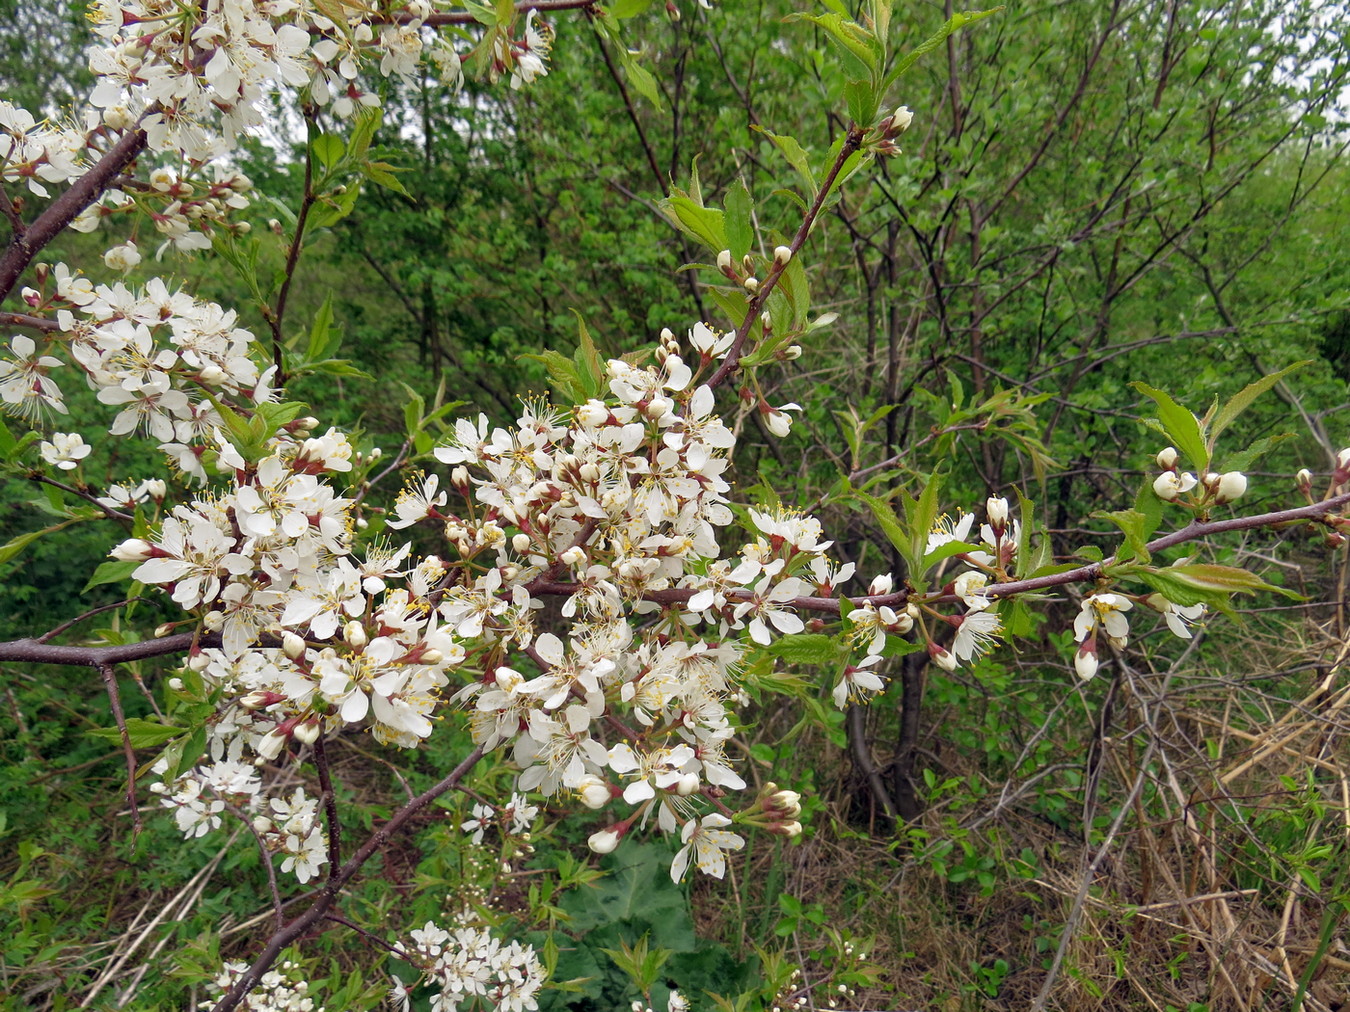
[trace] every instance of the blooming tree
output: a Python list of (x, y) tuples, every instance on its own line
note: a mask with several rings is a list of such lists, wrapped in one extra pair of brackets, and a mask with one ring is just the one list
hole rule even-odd
[[(1246, 493), (1243, 457), (1218, 445), (1237, 414), (1283, 374), (1259, 382), (1200, 418), (1149, 386), (1168, 445), (1133, 508), (1110, 516), (1124, 536), (1114, 557), (1081, 565), (1056, 565), (1027, 500), (944, 505), (938, 474), (914, 494), (871, 478), (845, 493), (870, 511), (904, 566), (848, 596), (856, 566), (836, 563), (822, 523), (794, 505), (738, 502), (731, 474), (740, 420), (756, 414), (774, 438), (790, 437), (797, 403), (773, 404), (757, 374), (802, 354), (799, 338), (832, 322), (810, 313), (807, 271), (812, 236), (843, 185), (876, 159), (895, 158), (916, 114), (890, 97), (904, 69), (981, 14), (958, 15), (906, 56), (892, 54), (889, 3), (873, 2), (860, 22), (837, 10), (803, 16), (837, 42), (848, 86), (848, 126), (817, 170), (791, 138), (774, 139), (800, 176), (800, 219), (781, 233), (757, 226), (744, 202), (708, 207), (695, 177), (663, 204), (669, 220), (707, 254), (699, 269), (723, 316), (659, 334), (647, 356), (605, 361), (583, 326), (575, 355), (543, 354), (561, 397), (526, 399), (513, 426), (435, 411), (412, 419), (408, 440), (388, 458), (286, 398), (288, 383), (311, 372), (336, 371), (329, 320), (319, 319), (298, 351), (286, 310), (307, 236), (351, 212), (362, 182), (398, 188), (398, 178), (369, 152), (380, 114), (373, 77), (407, 77), (428, 64), (452, 85), (467, 75), (519, 89), (548, 75), (552, 18), (583, 10), (613, 35), (621, 20), (584, 0), (535, 0), (487, 5), (418, 1), (367, 8), (331, 0), (109, 0), (93, 6), (95, 87), (86, 107), (49, 121), (0, 100), (0, 198), (12, 235), (0, 262), (0, 292), (15, 296), (1, 319), (13, 332), (0, 363), (0, 399), (21, 430), (0, 429), (5, 465), (60, 493), (60, 521), (3, 548), (6, 557), (77, 522), (106, 524), (110, 559), (94, 577), (164, 595), (182, 614), (144, 640), (57, 646), (47, 636), (0, 644), (0, 661), (93, 667), (108, 685), (136, 811), (138, 750), (150, 748), (148, 788), (190, 839), (239, 819), (270, 863), (276, 928), (251, 961), (223, 966), (213, 1009), (305, 1007), (307, 984), (288, 975), (281, 953), (329, 915), (341, 891), (412, 817), (455, 788), (488, 752), (507, 756), (519, 773), (508, 797), (479, 799), (463, 831), (527, 839), (543, 798), (603, 813), (588, 845), (604, 855), (634, 832), (665, 834), (678, 841), (670, 876), (723, 875), (753, 825), (790, 839), (801, 832), (799, 795), (769, 784), (750, 798), (731, 745), (751, 671), (766, 661), (831, 669), (833, 702), (843, 709), (885, 690), (885, 659), (913, 652), (948, 671), (969, 665), (1004, 642), (1007, 602), (1082, 587), (1072, 664), (1088, 680), (1128, 641), (1131, 620), (1152, 609), (1179, 638), (1232, 595), (1265, 586), (1244, 570), (1193, 561), (1156, 566), (1161, 550), (1238, 530), (1298, 523), (1320, 525), (1340, 544), (1350, 481), (1350, 448), (1322, 478), (1300, 472), (1301, 505), (1253, 516), (1224, 509)], [(303, 199), (294, 220), (278, 227), (286, 269), (265, 299), (268, 333), (245, 330), (236, 312), (150, 274), (153, 264), (199, 250), (246, 263), (258, 248), (242, 215), (259, 198), (230, 153), (281, 104), (299, 109), (307, 132)], [(534, 1008), (546, 975), (540, 952), (467, 922), (411, 926), (391, 948), (436, 993), (431, 1007)], [(339, 816), (328, 752), (335, 739), (368, 730), (379, 744), (417, 750), (445, 720), (466, 723), (475, 745), (456, 768), (357, 844)], [(100, 489), (75, 480), (101, 432), (149, 440), (163, 456), (161, 472)], [(137, 238), (107, 247), (102, 264), (125, 279), (98, 283), (75, 265), (39, 259), (58, 234), (127, 220)], [(168, 658), (166, 720), (124, 718), (113, 668), (147, 658)], [(73, 413), (67, 392), (83, 382), (107, 412), (99, 422)], [(318, 885), (297, 914), (283, 905), (283, 879)], [(434, 553), (399, 539), (416, 527), (437, 540)], [(313, 769), (319, 793), (295, 785), (294, 767)], [(405, 1002), (416, 984), (396, 981), (393, 994)]]

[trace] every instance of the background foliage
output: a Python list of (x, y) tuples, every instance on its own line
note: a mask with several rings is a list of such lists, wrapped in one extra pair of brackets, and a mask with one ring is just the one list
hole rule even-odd
[[(1350, 987), (1347, 862), (1345, 557), (1296, 528), (1218, 546), (1214, 560), (1248, 565), (1305, 600), (1254, 600), (1234, 620), (1211, 623), (1198, 649), (1144, 628), (1109, 678), (1077, 687), (1068, 658), (1072, 603), (1026, 612), (1020, 649), (953, 675), (897, 657), (890, 690), (868, 709), (837, 716), (824, 706), (833, 672), (801, 668), (798, 700), (756, 699), (742, 738), (750, 772), (813, 798), (814, 821), (798, 845), (756, 838), (725, 889), (679, 890), (660, 874), (655, 845), (626, 844), (595, 873), (569, 856), (589, 829), (564, 822), (530, 852), (503, 840), (505, 867), (453, 867), (444, 856), (466, 810), (437, 812), (357, 899), (366, 919), (468, 901), (560, 948), (557, 979), (584, 978), (550, 1008), (611, 1009), (634, 997), (624, 945), (666, 951), (648, 999), (663, 1002), (668, 979), (707, 1004), (709, 992), (761, 1003), (792, 989), (775, 960), (781, 944), (812, 981), (836, 980), (855, 991), (809, 998), (856, 1008), (1027, 1009), (1055, 970), (1046, 1002), (1063, 1009), (1337, 1009)], [(789, 442), (757, 438), (758, 412), (742, 417), (740, 473), (760, 477), (743, 495), (816, 505), (840, 555), (870, 572), (901, 565), (866, 517), (841, 497), (841, 476), (878, 493), (945, 468), (944, 502), (974, 506), (989, 493), (1026, 496), (1054, 531), (1057, 554), (1115, 544), (1100, 511), (1128, 508), (1161, 441), (1143, 422), (1154, 406), (1127, 383), (1142, 378), (1198, 411), (1267, 373), (1312, 360), (1240, 420), (1230, 446), (1275, 436), (1253, 473), (1252, 510), (1287, 501), (1298, 465), (1327, 465), (1345, 440), (1350, 269), (1342, 233), (1350, 211), (1344, 127), (1347, 61), (1339, 7), (1307, 2), (1021, 3), (949, 41), (907, 78), (914, 121), (899, 157), (852, 181), (811, 244), (812, 313), (838, 313), (764, 393), (807, 406)], [(678, 269), (699, 256), (658, 208), (696, 170), (710, 205), (744, 187), (764, 236), (793, 228), (792, 171), (769, 134), (793, 135), (816, 163), (843, 128), (844, 95), (820, 30), (781, 23), (790, 6), (767, 1), (688, 11), (681, 22), (646, 22), (637, 39), (654, 85), (622, 69), (615, 45), (586, 18), (559, 19), (551, 75), (531, 91), (391, 87), (376, 143), (407, 192), (372, 189), (306, 251), (293, 314), (309, 322), (327, 299), (361, 377), (316, 377), (294, 392), (380, 446), (401, 441), (407, 391), (461, 401), (502, 421), (549, 378), (529, 353), (574, 346), (577, 312), (608, 356), (718, 313), (715, 295)], [(109, 1007), (122, 994), (138, 1009), (179, 1005), (258, 925), (255, 852), (207, 840), (182, 844), (163, 818), (133, 836), (121, 806), (119, 752), (86, 730), (110, 724), (103, 692), (80, 671), (9, 670), (0, 711), (0, 984), (5, 1008)], [(82, 527), (0, 565), (0, 635), (13, 638), (112, 599), (82, 585), (108, 545)], [(79, 87), (80, 24), (63, 4), (0, 4), (6, 95), (53, 107)], [(281, 218), (299, 197), (299, 164), (258, 143), (244, 164)], [(305, 957), (353, 1009), (374, 1002), (380, 981), (350, 981), (344, 952), (316, 944)], [(172, 265), (203, 296), (246, 307), (225, 261), (207, 257)], [(344, 804), (370, 824), (402, 790), (393, 776), (355, 773)], [(148, 469), (135, 447), (100, 444), (82, 474), (97, 485)], [(31, 528), (36, 489), (11, 480), (0, 502), (0, 542)], [(943, 12), (915, 5), (898, 31), (926, 37)], [(452, 738), (424, 762), (426, 783), (462, 742)], [(130, 870), (134, 853), (158, 855), (149, 872)], [(83, 236), (51, 253), (74, 258)]]

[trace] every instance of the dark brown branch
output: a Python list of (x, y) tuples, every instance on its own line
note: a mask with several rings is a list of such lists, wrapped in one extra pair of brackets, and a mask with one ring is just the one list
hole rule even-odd
[(285, 384), (283, 326), (289, 292), (297, 270), (307, 219), (316, 200), (313, 185), (313, 149), (311, 143), (306, 143), (302, 199), (291, 244), (288, 253), (282, 282), (277, 297), (275, 308), (266, 314), (272, 333), (272, 358), (276, 369), (275, 384), (279, 386)]
[(439, 797), (457, 786), (485, 753), (481, 746), (474, 749), (449, 775), (399, 810), (384, 826), (370, 836), (366, 842), (319, 891), (310, 907), (275, 933), (253, 964), (214, 1007), (216, 1012), (233, 1012), (258, 981), (271, 967), (284, 949), (301, 936), (318, 921), (326, 917), (341, 888), (355, 875), (370, 857), (387, 843), (394, 833), (418, 812)]
[(60, 332), (61, 328), (56, 321), (20, 313), (0, 312), (0, 326), (9, 327), (20, 327), (36, 330), (47, 333)]
[(111, 663), (103, 663), (96, 666), (103, 681), (109, 699), (111, 711), (120, 734), (127, 768), (127, 797), (130, 807), (135, 834), (140, 835), (141, 823), (136, 797), (136, 778), (137, 762), (122, 708), (115, 674)]
[(328, 853), (330, 878), (337, 874), (340, 864), (341, 827), (337, 811), (335, 794), (332, 785), (330, 767), (322, 730), (314, 745), (314, 761), (318, 774), (321, 791), (321, 798), (328, 826)]
[(91, 609), (64, 622), (38, 637), (34, 642), (39, 643), (47, 643), (52, 639), (76, 625), (92, 617), (109, 611), (116, 610), (131, 604), (149, 600), (142, 597), (135, 597)]
[[(0, 662), (11, 661), (93, 667), (187, 652), (195, 642), (202, 646), (219, 646), (219, 634), (201, 636), (185, 633), (137, 643), (102, 647), (84, 647), (53, 645), (30, 638), (0, 643)], [(1208, 522), (1194, 522), (1177, 531), (1148, 542), (1148, 551), (1154, 552), (1223, 533), (1321, 520), (1350, 505), (1350, 492), (1311, 505), (1267, 513)], [(988, 586), (984, 592), (986, 596), (1000, 598), (1100, 579), (1115, 560), (1111, 558), (1060, 573)], [(546, 578), (563, 567), (560, 562), (527, 585), (532, 596), (569, 596), (581, 589), (581, 584), (555, 582)], [(827, 614), (839, 614), (840, 597), (800, 596), (789, 602), (796, 609)], [(643, 600), (667, 606), (686, 603), (698, 591), (693, 588), (674, 588), (644, 593)], [(907, 589), (883, 595), (865, 595), (848, 598), (854, 606), (903, 606), (909, 598)], [(749, 590), (735, 589), (726, 591), (727, 598), (745, 601), (754, 595)], [(583, 544), (595, 530), (582, 528), (573, 544)], [(265, 637), (264, 646), (277, 645)]]
[(147, 143), (144, 130), (137, 129), (128, 132), (84, 175), (77, 180), (21, 233), (12, 235), (8, 247), (0, 261), (0, 301), (7, 297), (35, 256), (74, 220), (76, 216), (96, 200), (110, 184), (142, 151)]

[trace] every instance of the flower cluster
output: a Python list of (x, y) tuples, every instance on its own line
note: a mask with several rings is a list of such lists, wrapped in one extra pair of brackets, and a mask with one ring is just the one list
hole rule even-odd
[[(521, 1012), (538, 1008), (536, 996), (545, 981), (545, 971), (532, 947), (515, 942), (503, 943), (486, 930), (462, 926), (449, 931), (428, 920), (424, 927), (411, 931), (411, 942), (403, 945), (404, 957), (424, 972), (431, 985), (441, 990), (431, 998), (431, 1012), (455, 1012), (467, 1005), (482, 1004), (502, 1012)], [(397, 1008), (408, 1010), (410, 988), (397, 978), (392, 993)]]
[[(284, 961), (278, 969), (264, 973), (254, 988), (245, 998), (241, 1007), (256, 1012), (325, 1012), (325, 1006), (317, 1005), (309, 993), (309, 984), (305, 979), (293, 980), (299, 969), (292, 961)], [(249, 970), (248, 964), (240, 962), (227, 962), (213, 982), (214, 986), (223, 993), (228, 992)], [(216, 1006), (217, 1002), (205, 1001), (200, 1007), (208, 1012)]]

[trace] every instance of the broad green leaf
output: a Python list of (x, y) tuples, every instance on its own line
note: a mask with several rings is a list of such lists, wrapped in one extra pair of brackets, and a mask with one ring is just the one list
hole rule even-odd
[(838, 662), (848, 651), (847, 646), (827, 635), (819, 633), (803, 633), (780, 637), (768, 649), (770, 653), (787, 663), (795, 665), (802, 664), (829, 665)]
[(958, 12), (931, 36), (917, 47), (905, 55), (886, 76), (880, 90), (882, 94), (920, 58), (938, 47), (952, 34), (978, 21), (1003, 11), (1004, 6), (979, 11), (970, 11)]
[(884, 55), (882, 45), (873, 34), (857, 23), (836, 13), (829, 13), (821, 15), (801, 14), (789, 15), (784, 21), (804, 20), (815, 24), (822, 28), (836, 44), (845, 61), (843, 72), (848, 79), (879, 77), (880, 63)]
[[(188, 729), (153, 722), (137, 717), (132, 717), (125, 720), (128, 737), (133, 748), (141, 748), (158, 746), (184, 733)], [(115, 726), (88, 730), (87, 734), (119, 744), (123, 741), (120, 730)]]
[(654, 0), (617, 0), (606, 8), (615, 19), (624, 20), (632, 18), (644, 12), (650, 7)]
[(1215, 416), (1210, 428), (1210, 445), (1213, 446), (1216, 439), (1255, 399), (1272, 388), (1287, 375), (1310, 364), (1313, 360), (1304, 360), (1295, 363), (1275, 373), (1270, 374), (1250, 384), (1227, 401)]
[(754, 231), (752, 221), (753, 202), (743, 182), (738, 178), (728, 189), (724, 204), (724, 225), (728, 246), (733, 258), (738, 261), (751, 250), (754, 240)]
[(81, 592), (85, 593), (94, 587), (110, 583), (116, 583), (129, 578), (140, 564), (138, 560), (109, 560), (100, 564), (95, 570)]
[(880, 103), (880, 96), (870, 79), (854, 79), (845, 83), (844, 94), (849, 114), (854, 123), (869, 127), (877, 115)]
[(1134, 560), (1147, 564), (1151, 557), (1146, 544), (1147, 538), (1145, 531), (1147, 517), (1137, 509), (1110, 511), (1097, 511), (1090, 515), (1095, 518), (1109, 520), (1120, 528), (1125, 538), (1124, 544), (1116, 554), (1116, 562), (1122, 563)]
[(566, 398), (577, 399), (582, 389), (581, 379), (576, 363), (571, 359), (552, 349), (547, 349), (538, 354), (527, 354), (518, 356), (522, 359), (537, 361), (544, 365), (556, 390)]
[(411, 195), (394, 173), (400, 171), (405, 171), (383, 161), (367, 161), (360, 166), (360, 170), (364, 176), (383, 188), (393, 191), (403, 196), (411, 198)]
[(1258, 459), (1281, 442), (1294, 437), (1294, 433), (1280, 433), (1260, 438), (1243, 450), (1236, 453), (1223, 455), (1223, 466), (1226, 471), (1245, 471)]
[(331, 168), (343, 157), (344, 145), (341, 137), (330, 133), (324, 133), (314, 138), (310, 145), (314, 155), (325, 168)]
[(806, 191), (814, 198), (819, 188), (812, 170), (809, 156), (796, 139), (787, 135), (779, 135), (756, 127), (774, 143), (800, 177)]
[(717, 209), (703, 207), (686, 196), (673, 196), (662, 202), (661, 206), (676, 227), (687, 233), (715, 253), (727, 248), (726, 234), (723, 222), (723, 212)]
[(1158, 420), (1166, 434), (1189, 460), (1201, 475), (1208, 470), (1209, 454), (1198, 420), (1190, 410), (1178, 404), (1166, 393), (1141, 382), (1130, 384), (1137, 390), (1154, 400), (1158, 409)]

